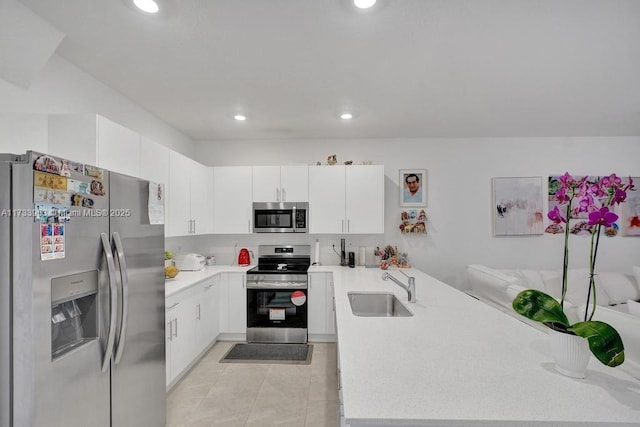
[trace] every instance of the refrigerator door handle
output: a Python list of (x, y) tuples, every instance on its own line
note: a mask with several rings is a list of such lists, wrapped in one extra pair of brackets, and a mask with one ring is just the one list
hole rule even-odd
[(119, 336), (116, 348), (115, 359), (115, 363), (118, 364), (122, 357), (126, 341), (126, 335), (128, 323), (128, 295), (129, 291), (128, 280), (128, 273), (122, 243), (118, 232), (113, 232), (113, 238), (115, 245), (115, 250), (119, 263), (122, 291), (122, 305), (120, 329)]
[(115, 337), (117, 306), (117, 287), (115, 281), (115, 265), (109, 240), (106, 233), (102, 233), (100, 234), (104, 254), (107, 264), (109, 276), (109, 297), (110, 311), (108, 336), (102, 365), (102, 372), (106, 372), (109, 367), (114, 345)]

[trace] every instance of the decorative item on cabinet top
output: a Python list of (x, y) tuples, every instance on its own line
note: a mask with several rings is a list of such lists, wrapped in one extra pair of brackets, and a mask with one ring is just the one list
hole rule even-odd
[[(327, 163), (326, 165), (332, 166), (337, 164), (338, 163), (337, 156), (336, 154), (332, 154), (327, 157)], [(344, 161), (344, 165), (351, 165), (355, 164), (364, 165), (371, 165), (374, 163), (370, 160), (364, 160), (359, 163), (356, 163), (352, 160), (346, 160), (348, 161)], [(317, 166), (321, 166), (323, 162), (319, 161), (318, 161), (314, 164)]]

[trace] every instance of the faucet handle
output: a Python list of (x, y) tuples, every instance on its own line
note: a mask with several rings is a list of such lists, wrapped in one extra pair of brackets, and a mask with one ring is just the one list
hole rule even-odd
[(411, 276), (410, 276), (401, 269), (398, 270), (398, 271), (403, 274), (403, 275), (409, 279), (413, 279), (415, 277)]

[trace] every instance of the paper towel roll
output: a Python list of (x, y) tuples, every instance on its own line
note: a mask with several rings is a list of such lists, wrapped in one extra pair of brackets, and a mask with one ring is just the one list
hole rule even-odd
[(358, 261), (357, 265), (361, 266), (365, 265), (365, 256), (366, 258), (365, 251), (366, 251), (364, 247), (360, 247), (359, 250)]
[(319, 265), (319, 240), (317, 239), (316, 238), (315, 245), (314, 264), (317, 265)]

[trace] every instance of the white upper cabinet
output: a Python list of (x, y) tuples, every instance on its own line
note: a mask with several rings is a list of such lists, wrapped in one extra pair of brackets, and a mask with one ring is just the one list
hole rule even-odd
[(129, 129), (102, 116), (89, 114), (78, 115), (72, 114), (49, 115), (49, 153), (61, 157), (78, 162), (94, 165), (116, 172), (138, 177), (140, 173), (140, 135)]
[(140, 178), (159, 183), (165, 184), (165, 190), (169, 182), (170, 149), (163, 145), (157, 143), (143, 136), (140, 143)]
[(308, 186), (308, 166), (304, 165), (299, 165), (295, 166), (253, 166), (253, 202), (307, 202), (309, 199)]
[(309, 166), (309, 173), (309, 232), (319, 234), (371, 234), (384, 233), (384, 165), (337, 165), (335, 166)]
[(133, 131), (119, 124), (98, 115), (97, 126), (98, 166), (113, 171), (136, 177), (140, 176), (140, 135)]
[(18, 113), (0, 113), (0, 153), (6, 153), (21, 154), (31, 150), (43, 153), (48, 153), (48, 115), (44, 114)]
[(213, 233), (222, 234), (247, 234), (252, 233), (252, 166), (227, 166), (225, 167), (213, 167)]
[(178, 236), (194, 234), (205, 234), (211, 232), (211, 215), (210, 211), (212, 192), (210, 169), (203, 165), (177, 152), (170, 151), (168, 204), (168, 217), (166, 222), (165, 231), (166, 236)]
[(384, 233), (384, 165), (353, 165), (346, 167), (345, 181), (346, 185), (345, 209), (346, 227), (346, 232), (352, 234), (365, 234)]
[(328, 234), (343, 233), (345, 229), (345, 170), (346, 166), (342, 165), (334, 166), (309, 166), (309, 233), (321, 233)]
[(253, 202), (275, 202), (280, 201), (280, 166), (252, 166), (253, 181), (252, 186)]
[(212, 173), (211, 168), (195, 162), (190, 172), (190, 204), (192, 224), (192, 234), (206, 234), (212, 232), (213, 221), (211, 207), (211, 200), (213, 196), (212, 179)]

